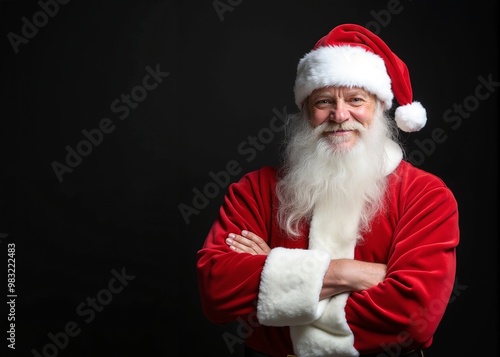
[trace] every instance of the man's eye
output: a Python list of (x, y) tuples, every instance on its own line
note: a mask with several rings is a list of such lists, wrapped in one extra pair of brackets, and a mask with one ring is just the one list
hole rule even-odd
[(350, 99), (350, 103), (352, 103), (354, 105), (358, 105), (363, 103), (364, 102), (363, 98), (359, 97), (354, 97)]
[(316, 106), (318, 106), (323, 107), (331, 104), (332, 103), (331, 101), (326, 99), (321, 99), (323, 100), (317, 100), (316, 102)]

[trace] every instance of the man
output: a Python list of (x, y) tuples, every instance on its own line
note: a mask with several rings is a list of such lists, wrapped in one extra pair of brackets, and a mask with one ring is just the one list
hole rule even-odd
[[(419, 102), (413, 102), (409, 74), (406, 66), (379, 37), (359, 25), (345, 24), (337, 27), (317, 42), (313, 49), (299, 61), (294, 91), (300, 112), (290, 117), (286, 130), (286, 147), (282, 168), (266, 167), (248, 174), (230, 186), (219, 214), (198, 254), (197, 268), (202, 305), (206, 316), (216, 324), (245, 320), (254, 328), (245, 341), (245, 356), (400, 356), (420, 356), (432, 343), (434, 334), (443, 316), (452, 291), (456, 268), (456, 250), (459, 240), (457, 203), (452, 193), (441, 179), (412, 165), (403, 159), (403, 151), (397, 143), (397, 129), (408, 132), (420, 130), (426, 124), (426, 111)], [(388, 117), (394, 96), (400, 105), (395, 112), (395, 121)]]

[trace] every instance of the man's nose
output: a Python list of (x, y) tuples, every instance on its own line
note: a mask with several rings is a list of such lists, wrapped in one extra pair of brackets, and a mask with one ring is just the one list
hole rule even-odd
[(336, 105), (332, 107), (332, 108), (329, 119), (337, 123), (341, 123), (349, 119), (349, 112), (346, 104), (342, 101), (337, 101)]

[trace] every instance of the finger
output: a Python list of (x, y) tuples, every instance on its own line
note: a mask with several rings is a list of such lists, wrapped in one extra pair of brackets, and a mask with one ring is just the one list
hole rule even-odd
[(255, 243), (258, 247), (259, 253), (269, 253), (270, 249), (270, 248), (266, 242), (260, 237), (254, 233), (246, 230), (241, 231), (241, 235)]
[(236, 240), (243, 245), (247, 247), (258, 254), (262, 254), (265, 253), (264, 249), (261, 247), (266, 246), (266, 245), (262, 238), (250, 232), (246, 231), (242, 231), (243, 236), (237, 236)]
[(226, 244), (233, 250), (239, 253), (244, 252), (249, 253), (254, 255), (258, 253), (254, 248), (255, 247), (255, 243), (239, 235), (237, 235), (232, 233), (231, 232), (226, 239)]

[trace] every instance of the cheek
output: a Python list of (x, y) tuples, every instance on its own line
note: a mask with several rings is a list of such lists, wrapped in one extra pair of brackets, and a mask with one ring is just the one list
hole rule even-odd
[(357, 121), (361, 123), (364, 127), (369, 127), (373, 121), (374, 113), (374, 111), (372, 110), (362, 110), (364, 111), (360, 111), (356, 116)]
[(309, 111), (309, 119), (313, 127), (317, 127), (318, 126), (325, 122), (328, 118), (330, 114), (329, 111), (324, 111), (316, 109), (318, 108), (314, 108)]

